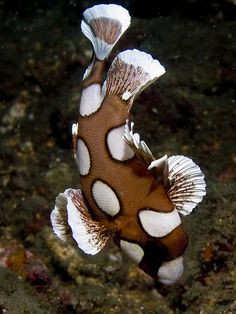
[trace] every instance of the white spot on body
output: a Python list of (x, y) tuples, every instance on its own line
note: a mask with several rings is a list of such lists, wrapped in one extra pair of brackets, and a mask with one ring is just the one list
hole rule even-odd
[(119, 213), (120, 209), (120, 204), (118, 199), (115, 193), (108, 185), (103, 182), (99, 180), (98, 180), (96, 181), (95, 181), (92, 187), (92, 194), (95, 201), (99, 208), (107, 214), (111, 216), (114, 216)]
[(101, 92), (101, 86), (98, 84), (92, 84), (85, 88), (82, 92), (81, 98), (79, 111), (82, 117), (83, 116), (88, 116), (97, 111), (100, 107), (102, 103), (104, 96)]
[(120, 246), (123, 251), (137, 264), (139, 264), (141, 261), (144, 255), (144, 251), (143, 250), (138, 244), (132, 243), (122, 240), (120, 242)]
[(78, 123), (74, 123), (73, 125), (72, 123), (72, 135), (78, 135)]
[(183, 256), (181, 256), (169, 262), (164, 262), (160, 268), (159, 267), (158, 273), (159, 281), (163, 283), (163, 284), (170, 285), (175, 283), (181, 276), (183, 272)]
[(77, 154), (76, 159), (78, 164), (79, 170), (80, 175), (87, 175), (89, 172), (91, 164), (89, 151), (86, 145), (83, 140), (79, 139), (77, 145)]
[(110, 153), (114, 159), (122, 161), (130, 159), (134, 156), (134, 152), (133, 151), (128, 145), (123, 138), (125, 130), (125, 125), (124, 125), (111, 130), (108, 134), (107, 138), (107, 142)]
[(147, 233), (151, 236), (156, 237), (164, 237), (179, 225), (180, 225), (181, 221), (178, 213), (176, 209), (175, 209), (171, 212), (165, 213), (161, 212), (157, 212), (150, 210), (146, 209), (148, 210), (141, 210), (139, 213), (140, 223), (141, 221), (142, 226)]

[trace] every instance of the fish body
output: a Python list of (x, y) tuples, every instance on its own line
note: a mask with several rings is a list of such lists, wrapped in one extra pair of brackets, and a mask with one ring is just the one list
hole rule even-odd
[(78, 123), (72, 127), (75, 159), (78, 165), (80, 176), (81, 190), (69, 189), (57, 197), (55, 207), (51, 215), (51, 219), (54, 231), (63, 241), (72, 237), (84, 252), (90, 254), (96, 254), (102, 249), (110, 237), (114, 237), (114, 242), (143, 270), (155, 279), (165, 284), (173, 284), (181, 277), (183, 270), (183, 254), (189, 241), (181, 223), (180, 214), (188, 215), (205, 194), (205, 187), (204, 176), (198, 166), (189, 158), (182, 156), (155, 158), (145, 142), (141, 140), (139, 135), (133, 132), (134, 124), (129, 122), (129, 113), (136, 96), (156, 79), (165, 73), (165, 68), (148, 54), (135, 49), (122, 52), (113, 60), (104, 82), (107, 59), (114, 45), (130, 24), (130, 17), (128, 11), (117, 5), (97, 5), (85, 11), (81, 27), (83, 32), (92, 43), (94, 51), (93, 59), (85, 73), (82, 84), (83, 88), (80, 102)]

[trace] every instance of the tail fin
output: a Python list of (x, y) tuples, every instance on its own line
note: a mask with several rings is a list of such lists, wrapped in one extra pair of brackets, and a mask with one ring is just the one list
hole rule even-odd
[(106, 59), (109, 55), (113, 47), (122, 34), (123, 34), (130, 24), (130, 16), (127, 10), (122, 7), (118, 5), (112, 4), (105, 5), (104, 3), (100, 5), (96, 5), (86, 10), (83, 15), (84, 19), (81, 24), (81, 29), (84, 34), (91, 42), (93, 46), (96, 57), (100, 60)]
[(165, 73), (164, 67), (160, 64), (158, 60), (153, 59), (150, 55), (144, 52), (135, 49), (133, 50), (127, 50), (121, 53), (114, 59), (108, 72), (106, 83), (107, 94), (118, 95), (123, 101), (133, 101), (134, 97), (149, 85), (156, 79)]

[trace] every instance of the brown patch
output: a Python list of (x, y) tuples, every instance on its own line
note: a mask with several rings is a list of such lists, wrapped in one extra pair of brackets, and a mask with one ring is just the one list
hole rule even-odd
[(102, 17), (95, 19), (91, 20), (90, 25), (96, 37), (97, 37), (103, 40), (107, 43), (111, 45), (115, 43), (121, 34), (122, 32), (122, 24), (117, 20), (109, 18), (103, 17)]
[(131, 166), (135, 174), (140, 177), (149, 176), (150, 174), (149, 170), (147, 169), (147, 165), (142, 161), (141, 161), (136, 158), (135, 160), (134, 158), (134, 161)]
[(146, 273), (155, 279), (157, 279), (157, 274), (160, 267), (163, 262), (167, 258), (168, 254), (168, 250), (167, 249), (160, 241), (156, 240), (149, 240), (151, 241), (147, 241), (144, 247), (144, 256), (139, 265), (140, 268)]
[(165, 236), (160, 239), (161, 243), (167, 247), (168, 251), (168, 257), (166, 261), (169, 261), (174, 259), (178, 257), (183, 254), (188, 244), (188, 238), (182, 226), (180, 224), (179, 226), (175, 228), (172, 232)]
[(116, 227), (116, 234), (118, 238), (121, 238), (126, 241), (139, 244), (142, 248), (145, 244), (151, 237), (148, 237), (142, 229), (140, 229), (139, 223), (137, 217), (133, 216), (123, 216), (121, 215), (117, 217), (117, 218), (114, 222), (114, 223)]
[(76, 156), (77, 149), (78, 135), (79, 134), (72, 134), (72, 145), (73, 155)]
[(87, 77), (83, 80), (82, 85), (83, 89), (93, 84), (101, 84), (103, 81), (103, 76), (105, 68), (106, 62), (105, 60), (98, 60), (96, 59), (93, 64), (91, 71)]

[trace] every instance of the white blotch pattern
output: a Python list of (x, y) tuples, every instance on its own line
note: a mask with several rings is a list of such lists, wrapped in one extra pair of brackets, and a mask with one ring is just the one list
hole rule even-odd
[(79, 111), (82, 117), (83, 116), (88, 116), (97, 111), (100, 107), (102, 103), (104, 96), (101, 91), (101, 86), (98, 84), (92, 84), (85, 88), (82, 92)]
[(159, 281), (167, 285), (171, 285), (178, 281), (181, 276), (183, 272), (183, 256), (181, 256), (169, 262), (164, 262), (160, 268), (159, 267), (158, 273)]
[(146, 209), (148, 210), (141, 210), (139, 213), (140, 223), (141, 221), (142, 226), (147, 233), (151, 236), (156, 237), (164, 237), (179, 225), (180, 225), (181, 221), (178, 213), (175, 209), (171, 212), (165, 213), (161, 212), (157, 212), (150, 210)]
[(103, 182), (99, 180), (98, 180), (96, 181), (95, 181), (92, 187), (92, 194), (95, 201), (99, 208), (107, 214), (111, 216), (114, 216), (119, 213), (120, 209), (120, 204), (118, 199), (115, 193), (108, 185)]
[(74, 123), (73, 125), (72, 123), (72, 135), (78, 135), (78, 123)]
[(107, 142), (110, 153), (114, 159), (122, 161), (130, 159), (134, 156), (134, 152), (133, 151), (128, 145), (123, 138), (125, 130), (125, 125), (111, 130), (108, 134), (107, 138)]
[(120, 242), (120, 246), (124, 253), (125, 253), (138, 265), (141, 261), (144, 255), (144, 251), (143, 250), (138, 244), (132, 243), (122, 240)]
[(89, 151), (86, 145), (83, 140), (79, 139), (77, 145), (77, 154), (76, 159), (78, 164), (79, 170), (80, 175), (87, 175), (89, 172), (91, 164)]

